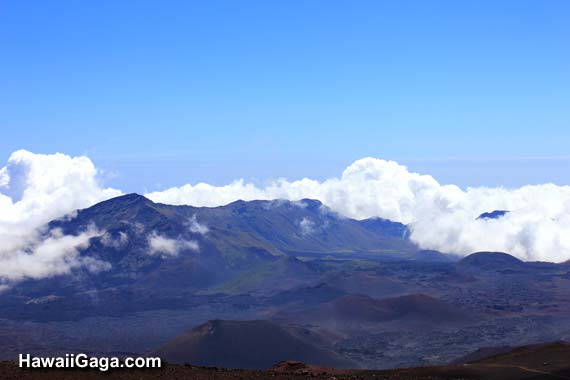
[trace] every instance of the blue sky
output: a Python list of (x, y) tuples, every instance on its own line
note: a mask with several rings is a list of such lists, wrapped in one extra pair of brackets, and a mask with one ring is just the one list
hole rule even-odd
[(517, 186), (524, 184), (550, 182), (568, 184), (570, 157), (570, 2), (566, 1), (179, 1), (149, 2), (109, 1), (0, 1), (0, 156), (3, 163), (14, 150), (24, 148), (39, 153), (87, 154), (100, 168), (106, 169), (106, 183), (128, 191), (143, 191), (202, 181), (219, 184), (241, 177), (261, 183), (280, 176), (294, 179), (306, 176), (319, 179), (338, 175), (350, 162), (365, 156), (394, 159), (443, 182), (462, 185)]

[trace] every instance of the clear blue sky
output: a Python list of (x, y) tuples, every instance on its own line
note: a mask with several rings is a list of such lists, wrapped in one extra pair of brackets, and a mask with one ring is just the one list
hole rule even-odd
[(155, 190), (169, 186), (205, 181), (220, 184), (241, 176), (258, 182), (281, 176), (293, 179), (305, 176), (322, 179), (337, 174), (351, 161), (366, 156), (395, 159), (444, 182), (462, 185), (515, 185), (553, 181), (560, 184), (570, 184), (570, 1), (479, 0), (475, 1), (329, 1), (35, 1), (0, 1), (0, 163), (15, 149), (89, 155), (97, 165), (115, 174), (107, 183), (127, 191)]

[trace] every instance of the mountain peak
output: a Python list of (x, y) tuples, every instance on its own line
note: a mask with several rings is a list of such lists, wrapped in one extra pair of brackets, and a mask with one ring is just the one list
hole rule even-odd
[(137, 193), (130, 193), (124, 195), (113, 198), (111, 200), (121, 201), (134, 202), (153, 202), (144, 196)]
[(321, 201), (315, 199), (305, 198), (298, 201), (297, 200), (297, 204), (299, 204), (303, 207), (310, 211), (315, 212), (319, 211), (318, 212), (322, 211), (324, 206)]
[(138, 206), (146, 204), (153, 204), (153, 202), (147, 198), (139, 194), (135, 193), (131, 193), (109, 199), (101, 202), (91, 207), (92, 208), (104, 208), (111, 207), (111, 209), (122, 208), (127, 207)]
[(498, 219), (504, 216), (510, 212), (506, 210), (495, 210), (491, 212), (486, 212), (480, 215), (477, 219), (478, 220)]
[(92, 206), (78, 211), (77, 215), (73, 220), (66, 224), (59, 221), (54, 221), (50, 222), (50, 227), (63, 227), (64, 232), (69, 233), (76, 233), (77, 229), (84, 228), (90, 224), (94, 224), (100, 228), (109, 228), (125, 221), (137, 221), (144, 222), (152, 219), (152, 213), (156, 213), (155, 205), (152, 201), (141, 195), (132, 193), (105, 200)]

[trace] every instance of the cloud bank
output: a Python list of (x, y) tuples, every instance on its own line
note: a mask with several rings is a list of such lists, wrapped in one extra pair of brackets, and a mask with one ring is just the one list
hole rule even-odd
[(76, 236), (64, 236), (58, 231), (47, 231), (43, 228), (46, 223), (78, 209), (88, 207), (94, 203), (122, 194), (118, 190), (100, 187), (97, 181), (97, 169), (87, 157), (72, 157), (62, 154), (43, 155), (20, 150), (11, 154), (6, 166), (0, 168), (0, 281), (16, 281), (28, 278), (41, 278), (69, 272), (73, 268), (83, 266), (90, 270), (103, 270), (104, 264), (78, 256), (80, 250), (87, 248), (92, 237), (98, 236), (99, 232), (93, 229)]
[[(462, 189), (457, 186), (438, 183), (433, 177), (412, 172), (395, 162), (372, 158), (364, 158), (356, 161), (344, 170), (339, 177), (320, 181), (305, 178), (297, 181), (279, 180), (261, 188), (241, 179), (224, 186), (215, 186), (203, 183), (185, 185), (145, 195), (154, 201), (170, 204), (185, 204), (197, 206), (220, 206), (237, 200), (272, 199), (299, 200), (305, 198), (318, 199), (333, 210), (347, 217), (359, 219), (380, 217), (408, 224), (411, 231), (411, 239), (423, 248), (464, 255), (481, 250), (502, 251), (510, 253), (524, 260), (538, 260), (560, 262), (570, 259), (570, 186), (559, 186), (552, 184), (526, 186), (514, 189), (481, 187)], [(25, 151), (16, 151), (10, 158), (7, 165), (0, 170), (0, 267), (9, 262), (13, 271), (24, 276), (35, 276), (24, 271), (21, 259), (29, 247), (37, 247), (40, 241), (38, 229), (47, 222), (69, 212), (121, 194), (119, 190), (102, 187), (97, 180), (97, 170), (88, 157), (72, 157), (62, 154), (40, 155)], [(180, 250), (179, 244), (165, 239), (153, 242), (157, 253), (169, 255)], [(494, 210), (509, 210), (509, 213), (497, 219), (476, 219), (480, 214)], [(191, 219), (188, 227), (197, 234), (206, 234), (208, 228)], [(68, 269), (76, 265), (89, 265), (60, 259), (56, 264)], [(74, 257), (73, 251), (65, 251), (67, 257)], [(47, 266), (49, 273), (58, 273), (52, 267)]]
[(3, 257), (0, 269), (0, 277), (5, 281), (19, 281), (27, 278), (38, 279), (68, 273), (74, 268), (83, 267), (92, 272), (97, 272), (109, 269), (111, 264), (89, 257), (79, 256), (79, 252), (88, 247), (91, 238), (101, 236), (101, 232), (91, 229), (78, 235), (63, 235), (60, 230), (55, 229), (42, 239), (14, 252), (8, 257)]
[[(552, 184), (526, 186), (515, 189), (479, 187), (464, 190), (454, 185), (441, 185), (432, 176), (410, 172), (406, 167), (395, 162), (372, 158), (365, 158), (356, 161), (344, 170), (340, 177), (328, 179), (321, 182), (307, 178), (295, 181), (279, 180), (263, 188), (238, 180), (225, 186), (214, 186), (203, 183), (182, 186), (148, 194), (149, 198), (158, 202), (174, 204), (189, 204), (197, 206), (219, 206), (236, 200), (273, 199), (299, 200), (305, 198), (317, 199), (335, 211), (345, 216), (358, 219), (381, 217), (409, 225), (411, 232), (410, 238), (423, 248), (464, 255), (483, 250), (508, 252), (524, 260), (535, 260), (561, 262), (570, 259), (570, 186), (559, 186)], [(494, 210), (510, 210), (508, 214), (498, 219), (477, 219), (482, 213)]]

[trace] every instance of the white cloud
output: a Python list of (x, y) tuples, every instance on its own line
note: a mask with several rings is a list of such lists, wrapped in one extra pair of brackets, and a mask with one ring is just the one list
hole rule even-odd
[(205, 225), (204, 224), (200, 224), (197, 220), (196, 215), (193, 215), (188, 222), (190, 231), (201, 235), (205, 235), (209, 232), (209, 228)]
[(63, 235), (59, 229), (52, 230), (45, 237), (36, 239), (38, 240), (25, 248), (0, 257), (0, 277), (5, 281), (19, 281), (27, 278), (38, 279), (68, 273), (75, 268), (84, 267), (93, 272), (109, 269), (110, 264), (88, 257), (79, 256), (80, 251), (88, 247), (90, 239), (103, 233), (91, 228), (78, 235)]
[(120, 231), (117, 237), (113, 237), (110, 233), (105, 233), (101, 238), (101, 242), (104, 246), (111, 247), (116, 249), (120, 249), (124, 247), (128, 244), (129, 238), (127, 233), (125, 232)]
[[(50, 155), (36, 154), (20, 149), (11, 155), (6, 166), (0, 169), (0, 269), (0, 278), (12, 280), (22, 279), (27, 277), (38, 278), (66, 272), (77, 265), (94, 266), (88, 259), (77, 259), (77, 251), (86, 245), (89, 234), (83, 234), (75, 237), (49, 236), (46, 240), (40, 228), (50, 221), (81, 208), (87, 207), (95, 203), (122, 194), (118, 190), (100, 187), (97, 181), (97, 169), (87, 157), (71, 157), (60, 153)], [(59, 253), (52, 253), (53, 246), (60, 249)]]
[(316, 227), (314, 222), (308, 218), (304, 217), (299, 223), (300, 230), (302, 235), (309, 235), (315, 232), (315, 227)]
[[(271, 199), (279, 198), (293, 200), (308, 198), (318, 199), (335, 211), (345, 216), (358, 219), (380, 217), (409, 224), (412, 232), (410, 238), (422, 247), (465, 255), (480, 250), (506, 251), (524, 260), (564, 261), (570, 259), (570, 187), (550, 184), (523, 187), (514, 189), (480, 187), (463, 190), (454, 185), (441, 185), (432, 176), (409, 172), (406, 167), (393, 162), (372, 158), (365, 158), (355, 162), (346, 169), (339, 178), (332, 178), (321, 182), (305, 178), (297, 181), (280, 180), (261, 188), (240, 180), (225, 186), (214, 186), (202, 183), (146, 194), (150, 199), (164, 203), (200, 206), (219, 206), (236, 200)], [(512, 211), (498, 220), (476, 220), (480, 214), (498, 209)]]
[(185, 250), (199, 251), (199, 246), (197, 242), (188, 240), (180, 239), (173, 239), (163, 236), (159, 234), (154, 230), (147, 238), (148, 246), (150, 255), (160, 255), (163, 257), (173, 256), (177, 256), (181, 252)]
[[(411, 172), (396, 162), (364, 157), (346, 168), (340, 177), (319, 181), (305, 178), (297, 181), (278, 180), (265, 187), (258, 187), (241, 179), (222, 187), (199, 183), (147, 194), (154, 201), (171, 204), (187, 204), (197, 206), (220, 206), (236, 200), (273, 199), (299, 200), (305, 198), (318, 199), (340, 215), (358, 219), (380, 217), (409, 224), (411, 229), (411, 238), (423, 248), (463, 254), (481, 250), (494, 250), (508, 252), (526, 260), (564, 261), (570, 259), (570, 186), (558, 186), (551, 184), (527, 186), (516, 189), (478, 187), (464, 190), (454, 185), (442, 185), (430, 176)], [(30, 247), (39, 247), (43, 239), (39, 228), (51, 220), (73, 211), (121, 194), (119, 190), (101, 187), (97, 181), (98, 171), (88, 157), (72, 157), (62, 154), (43, 155), (21, 150), (11, 155), (6, 166), (0, 170), (0, 267), (9, 262), (15, 273), (30, 273), (21, 265), (28, 265)], [(170, 239), (158, 241), (162, 255), (180, 251), (181, 243), (191, 249), (197, 242), (169, 243)], [(63, 268), (47, 265), (45, 272), (37, 271), (34, 276), (49, 275), (70, 269), (66, 260), (56, 260)], [(476, 220), (480, 213), (497, 210), (511, 210), (507, 215), (495, 220)], [(207, 227), (191, 220), (188, 228), (195, 233), (207, 233)], [(73, 250), (64, 250), (72, 258), (76, 256)], [(83, 261), (79, 265), (89, 265)]]
[(405, 167), (394, 162), (367, 158), (355, 162), (345, 170), (340, 178), (334, 178), (321, 182), (307, 178), (296, 181), (279, 180), (264, 188), (259, 188), (240, 179), (228, 185), (218, 187), (203, 183), (173, 188), (160, 192), (149, 193), (145, 196), (157, 202), (173, 204), (189, 204), (197, 206), (218, 206), (238, 200), (273, 199), (299, 200), (305, 198), (318, 199), (334, 210), (346, 216), (360, 219), (378, 216), (407, 223), (413, 221), (416, 211), (417, 196), (440, 186), (431, 176), (409, 173)]
[(0, 168), (0, 188), (7, 188), (10, 180), (10, 177), (8, 173), (8, 168), (6, 167), (2, 167), (4, 168)]

